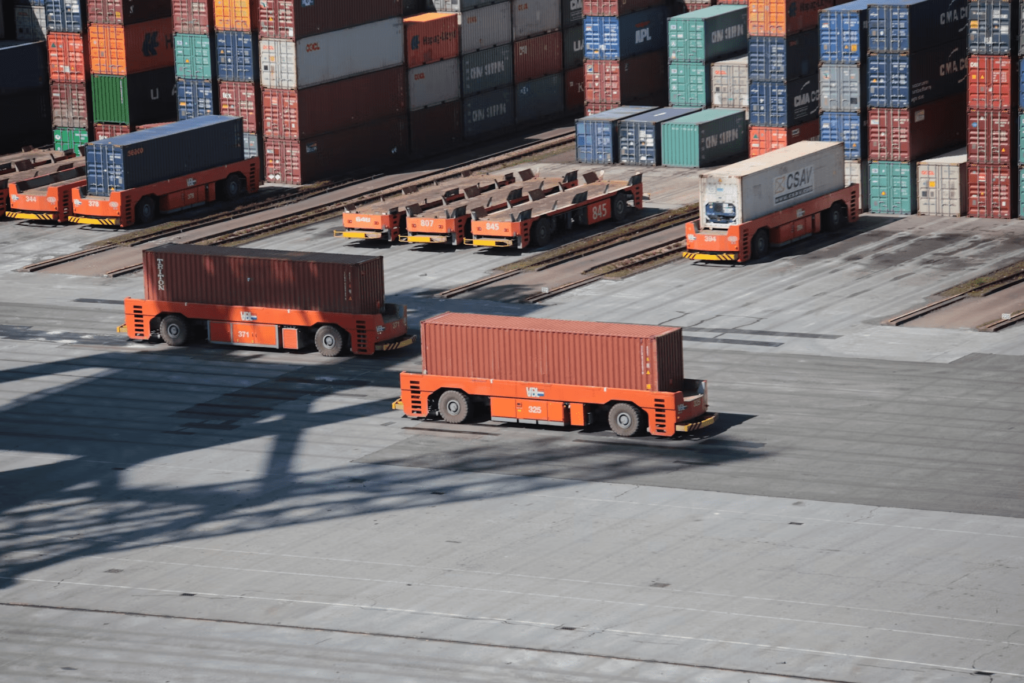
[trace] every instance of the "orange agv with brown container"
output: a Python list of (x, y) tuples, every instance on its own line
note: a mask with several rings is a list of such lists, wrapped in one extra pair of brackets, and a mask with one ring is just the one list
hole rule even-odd
[(401, 373), (401, 399), (394, 404), (412, 418), (438, 417), (454, 425), (487, 414), (495, 421), (542, 425), (584, 427), (606, 423), (619, 436), (634, 436), (646, 429), (652, 435), (669, 437), (707, 427), (717, 418), (707, 410), (707, 381), (684, 379), (682, 331), (676, 327), (554, 320), (454, 313), (444, 313), (421, 323), (423, 369), (421, 373)]

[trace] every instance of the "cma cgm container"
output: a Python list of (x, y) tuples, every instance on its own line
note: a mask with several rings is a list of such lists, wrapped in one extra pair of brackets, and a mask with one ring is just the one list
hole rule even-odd
[(89, 196), (108, 196), (111, 192), (129, 189), (239, 161), (243, 158), (241, 121), (234, 117), (208, 116), (140, 131), (103, 141), (90, 143), (87, 148), (86, 161)]
[(454, 101), (413, 112), (409, 114), (410, 128), (410, 144), (411, 154), (417, 158), (429, 156), (448, 151), (461, 143), (463, 136), (463, 110), (461, 101)]
[(717, 59), (744, 52), (747, 48), (747, 6), (720, 5), (672, 17), (668, 21), (668, 57), (670, 61), (711, 62)]
[(50, 83), (50, 97), (52, 105), (52, 125), (56, 128), (66, 128), (81, 129), (88, 128), (90, 116), (87, 87), (84, 83)]
[(1001, 0), (973, 0), (968, 3), (969, 10), (968, 27), (968, 52), (973, 55), (1001, 55), (1006, 56), (1015, 54), (1016, 36), (1019, 27), (1018, 18), (1019, 3), (1013, 2), (1005, 2)]
[(618, 161), (617, 130), (622, 121), (647, 112), (653, 111), (656, 107), (644, 106), (624, 106), (576, 120), (576, 162), (581, 163), (611, 164)]
[(782, 128), (778, 127), (759, 127), (751, 126), (749, 130), (750, 145), (749, 154), (752, 158), (805, 140), (818, 140), (820, 121), (817, 117), (801, 125)]
[(285, 89), (299, 89), (401, 65), (404, 63), (404, 32), (402, 20), (397, 18), (290, 41), (275, 39), (261, 39), (259, 49), (260, 55), (261, 83), (264, 88)]
[(964, 41), (957, 41), (908, 55), (890, 53), (869, 54), (867, 58), (868, 106), (882, 108), (908, 108), (947, 97), (964, 88), (967, 81), (968, 61)]
[(374, 0), (370, 2), (316, 2), (312, 0), (261, 0), (258, 4), (254, 3), (253, 20), (258, 23), (259, 38), (264, 39), (299, 40), (310, 36), (322, 34), (402, 16), (402, 0)]
[(175, 73), (178, 78), (213, 80), (216, 76), (213, 51), (210, 36), (198, 34), (174, 34), (174, 59)]
[(91, 77), (91, 87), (90, 91), (94, 121), (104, 123), (117, 123), (132, 126), (169, 121), (176, 119), (175, 79), (173, 67), (124, 76), (96, 75)]
[(46, 42), (40, 41), (25, 43), (5, 43), (0, 40), (0, 75), (0, 97), (24, 91), (45, 88), (48, 83), (48, 63)]
[(1011, 218), (1017, 203), (1017, 169), (1002, 165), (968, 165), (968, 215), (972, 217), (996, 218), (1005, 219)]
[(127, 25), (149, 21), (155, 19), (171, 17), (171, 2), (167, 0), (158, 1), (148, 0), (88, 0), (88, 23), (93, 24), (112, 24)]
[(669, 103), (674, 106), (703, 107), (709, 106), (711, 102), (711, 64), (700, 62), (670, 62), (668, 66), (669, 80)]
[(512, 42), (512, 18), (511, 5), (508, 1), (463, 11), (459, 14), (460, 28), (460, 52), (464, 55)]
[(63, 33), (82, 33), (87, 23), (84, 0), (46, 0), (43, 4), (46, 10), (47, 31)]
[[(867, 121), (858, 113), (822, 112), (820, 118), (820, 141), (825, 142), (842, 142), (844, 146), (844, 158), (848, 160), (860, 160), (865, 158), (867, 134)], [(905, 112), (905, 110), (885, 110), (888, 111)]]
[(214, 13), (213, 0), (171, 0), (173, 25), (175, 34), (210, 35), (214, 24)]
[[(967, 126), (966, 95), (962, 94), (910, 109), (869, 109), (867, 117), (869, 142), (868, 147), (869, 158), (873, 161), (916, 161), (941, 150), (964, 145)], [(1004, 153), (1008, 151), (1012, 126), (1007, 115), (1006, 133), (1007, 137)], [(985, 122), (991, 117), (984, 117)]]
[(426, 13), (416, 16), (408, 17), (403, 20), (405, 35), (406, 67), (411, 68), (458, 57), (460, 52), (458, 15), (451, 13)]
[(228, 116), (236, 116), (241, 118), (243, 122), (243, 132), (247, 134), (256, 134), (260, 129), (260, 122), (259, 103), (254, 85), (250, 83), (226, 82), (219, 82), (217, 86), (219, 103), (219, 109), (217, 113)]
[(222, 81), (243, 82), (255, 83), (256, 79), (257, 63), (256, 47), (250, 34), (241, 32), (219, 31), (216, 34), (216, 55), (215, 60), (217, 72), (217, 78)]
[(15, 39), (19, 41), (30, 41), (45, 40), (47, 33), (46, 8), (42, 6), (19, 6), (14, 6), (14, 15)]
[(662, 137), (663, 125), (699, 110), (694, 108), (670, 108), (660, 109), (645, 113), (620, 121), (618, 125), (617, 143), (619, 163), (637, 166), (657, 166), (662, 164)]
[(917, 165), (918, 195), (918, 214), (925, 215), (955, 217), (967, 215), (967, 155), (965, 147), (945, 154), (920, 161)]
[[(263, 133), (269, 138), (288, 140), (305, 139), (401, 115), (407, 111), (406, 74), (404, 67), (394, 68), (299, 90), (262, 90)], [(376, 96), (380, 92), (391, 93), (389, 97)]]
[(585, 16), (584, 27), (585, 57), (589, 60), (619, 60), (654, 51), (664, 51), (667, 46), (667, 9), (663, 7), (656, 7), (624, 16), (605, 17), (595, 16)]
[(916, 212), (917, 191), (915, 177), (915, 165), (910, 163), (886, 161), (874, 161), (869, 163), (869, 178), (870, 212), (877, 213), (903, 215), (910, 215)]
[(564, 75), (561, 72), (516, 85), (515, 90), (516, 123), (525, 123), (553, 118), (562, 114), (564, 110)]
[(765, 0), (761, 2), (749, 3), (749, 18), (748, 31), (751, 36), (763, 36), (782, 37), (817, 28), (819, 20), (818, 11), (838, 4), (835, 0), (817, 0), (813, 2), (792, 2), (788, 0)]
[(749, 108), (749, 91), (748, 56), (744, 55), (740, 57), (716, 62), (711, 65), (711, 103), (713, 107), (744, 109)]
[(993, 110), (973, 110), (967, 113), (967, 151), (968, 161), (972, 164), (991, 164), (1016, 165), (1017, 157), (1014, 146), (1018, 141), (1018, 117), (1009, 111)]
[(818, 116), (819, 108), (819, 90), (816, 78), (809, 77), (784, 83), (750, 81), (750, 121), (752, 126), (792, 127)]
[(514, 77), (517, 84), (551, 74), (563, 71), (562, 49), (563, 45), (561, 32), (553, 32), (517, 42), (513, 45), (514, 59)]
[(853, 65), (862, 63), (867, 52), (867, 8), (870, 0), (857, 0), (821, 10), (818, 28), (820, 46), (820, 63), (832, 65), (841, 64)]
[(1019, 62), (1016, 58), (996, 56), (972, 56), (968, 57), (968, 76), (967, 80), (968, 106), (973, 109), (994, 109), (1009, 110), (1018, 102)]
[(515, 126), (515, 95), (511, 86), (467, 97), (463, 101), (464, 135), (467, 140), (485, 137), (507, 131)]
[(710, 109), (691, 114), (664, 124), (661, 128), (661, 163), (667, 166), (699, 168), (724, 164), (746, 156), (748, 149), (748, 127), (745, 110), (740, 109)]
[(88, 31), (90, 68), (92, 74), (114, 75), (125, 76), (166, 67), (173, 67), (175, 62), (175, 51), (172, 19), (164, 18), (126, 26), (98, 24), (91, 24)]
[(462, 68), (462, 83), (463, 97), (468, 97), (475, 94), (512, 85), (514, 81), (514, 69), (512, 45), (507, 44), (465, 55), (461, 58)]
[(866, 90), (865, 76), (867, 71), (859, 65), (843, 64), (822, 64), (819, 69), (820, 105), (821, 112), (839, 112), (858, 113), (865, 110), (865, 101), (863, 95)]
[(461, 99), (461, 68), (460, 59), (456, 58), (412, 68), (408, 72), (408, 90), (409, 110), (413, 111), (435, 105)]
[(817, 30), (811, 30), (786, 37), (765, 37), (751, 36), (749, 40), (749, 76), (750, 80), (785, 82), (800, 78), (811, 76), (817, 68), (819, 60), (819, 44)]
[(49, 63), (50, 79), (56, 82), (71, 82), (86, 83), (89, 72), (89, 61), (87, 51), (88, 41), (78, 34), (72, 33), (55, 33), (47, 35), (47, 46)]
[(560, 30), (562, 21), (561, 14), (561, 0), (530, 0), (526, 2), (519, 1), (510, 3), (512, 14), (513, 41), (517, 41), (551, 32)]
[(209, 81), (203, 80), (178, 79), (176, 87), (177, 91), (177, 117), (179, 121), (216, 114), (214, 90), (213, 84)]
[(583, 31), (583, 26), (579, 25), (562, 31), (563, 40), (563, 45), (562, 49), (563, 59), (563, 70), (566, 71), (583, 66), (585, 59), (585, 53)]
[(868, 51), (873, 54), (889, 53), (894, 54), (910, 54), (951, 42), (965, 43), (967, 38), (968, 0), (890, 0), (889, 2), (869, 3), (867, 17)]
[(666, 52), (662, 50), (641, 55), (620, 61), (600, 60), (590, 60), (585, 63), (586, 89), (586, 100), (588, 104), (610, 104), (618, 106), (644, 100), (645, 104), (659, 105), (667, 102), (667, 69)]

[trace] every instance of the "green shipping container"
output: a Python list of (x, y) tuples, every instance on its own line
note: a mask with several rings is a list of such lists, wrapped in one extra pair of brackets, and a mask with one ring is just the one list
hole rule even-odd
[(88, 130), (75, 128), (57, 128), (53, 130), (54, 149), (58, 151), (65, 151), (70, 150), (80, 155), (80, 148), (88, 144)]
[(210, 36), (204, 35), (182, 34), (175, 34), (174, 38), (175, 50), (175, 74), (177, 78), (186, 79), (207, 80), (212, 81), (217, 76), (213, 61), (214, 52), (211, 48)]
[(673, 62), (668, 65), (669, 77), (669, 102), (672, 107), (705, 107), (710, 106), (711, 98), (711, 63)]
[(872, 213), (911, 215), (916, 212), (916, 189), (915, 174), (916, 164), (897, 162), (870, 162), (869, 168), (870, 198), (870, 209)]
[(743, 5), (718, 5), (673, 17), (669, 21), (669, 36), (668, 49), (669, 61), (709, 62), (728, 56), (746, 52), (748, 47), (747, 28), (748, 8)]
[(698, 112), (661, 124), (661, 161), (664, 166), (695, 168), (719, 165), (746, 158), (748, 150), (748, 125), (745, 111), (741, 109), (727, 109), (717, 108)]

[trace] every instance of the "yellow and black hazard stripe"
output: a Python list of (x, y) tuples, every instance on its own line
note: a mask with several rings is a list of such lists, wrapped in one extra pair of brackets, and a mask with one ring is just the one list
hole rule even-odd
[(687, 251), (683, 253), (683, 257), (690, 260), (725, 262), (732, 262), (737, 260), (737, 252), (703, 252)]
[(15, 211), (6, 211), (4, 215), (8, 218), (27, 220), (41, 220), (50, 221), (54, 220), (56, 213), (31, 212)]
[(416, 339), (416, 335), (410, 335), (399, 339), (390, 341), (377, 343), (375, 346), (375, 350), (380, 351), (391, 351), (410, 346)]
[(69, 216), (69, 222), (79, 224), (86, 224), (108, 226), (119, 226), (120, 218), (99, 218), (74, 215)]
[(675, 425), (677, 433), (691, 433), (710, 426), (716, 422), (718, 415), (713, 413), (707, 413), (702, 418), (687, 423)]

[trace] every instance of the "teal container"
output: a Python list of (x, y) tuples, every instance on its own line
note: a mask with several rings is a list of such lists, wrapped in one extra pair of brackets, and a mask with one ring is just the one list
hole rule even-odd
[(681, 62), (672, 62), (668, 64), (669, 78), (669, 104), (674, 107), (710, 107), (712, 90), (711, 83), (711, 63)]
[(81, 155), (80, 148), (88, 144), (88, 130), (83, 128), (54, 128), (53, 133), (54, 149), (57, 151), (65, 151), (69, 150), (74, 151), (77, 155)]
[(916, 164), (897, 162), (870, 162), (869, 168), (870, 212), (875, 213), (905, 215), (913, 215), (916, 211), (916, 192), (915, 172)]
[(661, 163), (665, 166), (696, 168), (719, 165), (746, 158), (748, 150), (748, 124), (745, 111), (741, 109), (727, 109), (715, 108), (694, 113), (662, 124), (661, 129)]
[(719, 5), (705, 8), (670, 18), (669, 23), (668, 51), (669, 61), (709, 62), (728, 56), (746, 52), (748, 48), (747, 26), (748, 8), (744, 5)]
[(211, 47), (210, 35), (181, 34), (174, 34), (175, 58), (175, 76), (180, 79), (191, 79), (212, 81), (216, 76), (216, 70), (213, 59), (214, 53)]

